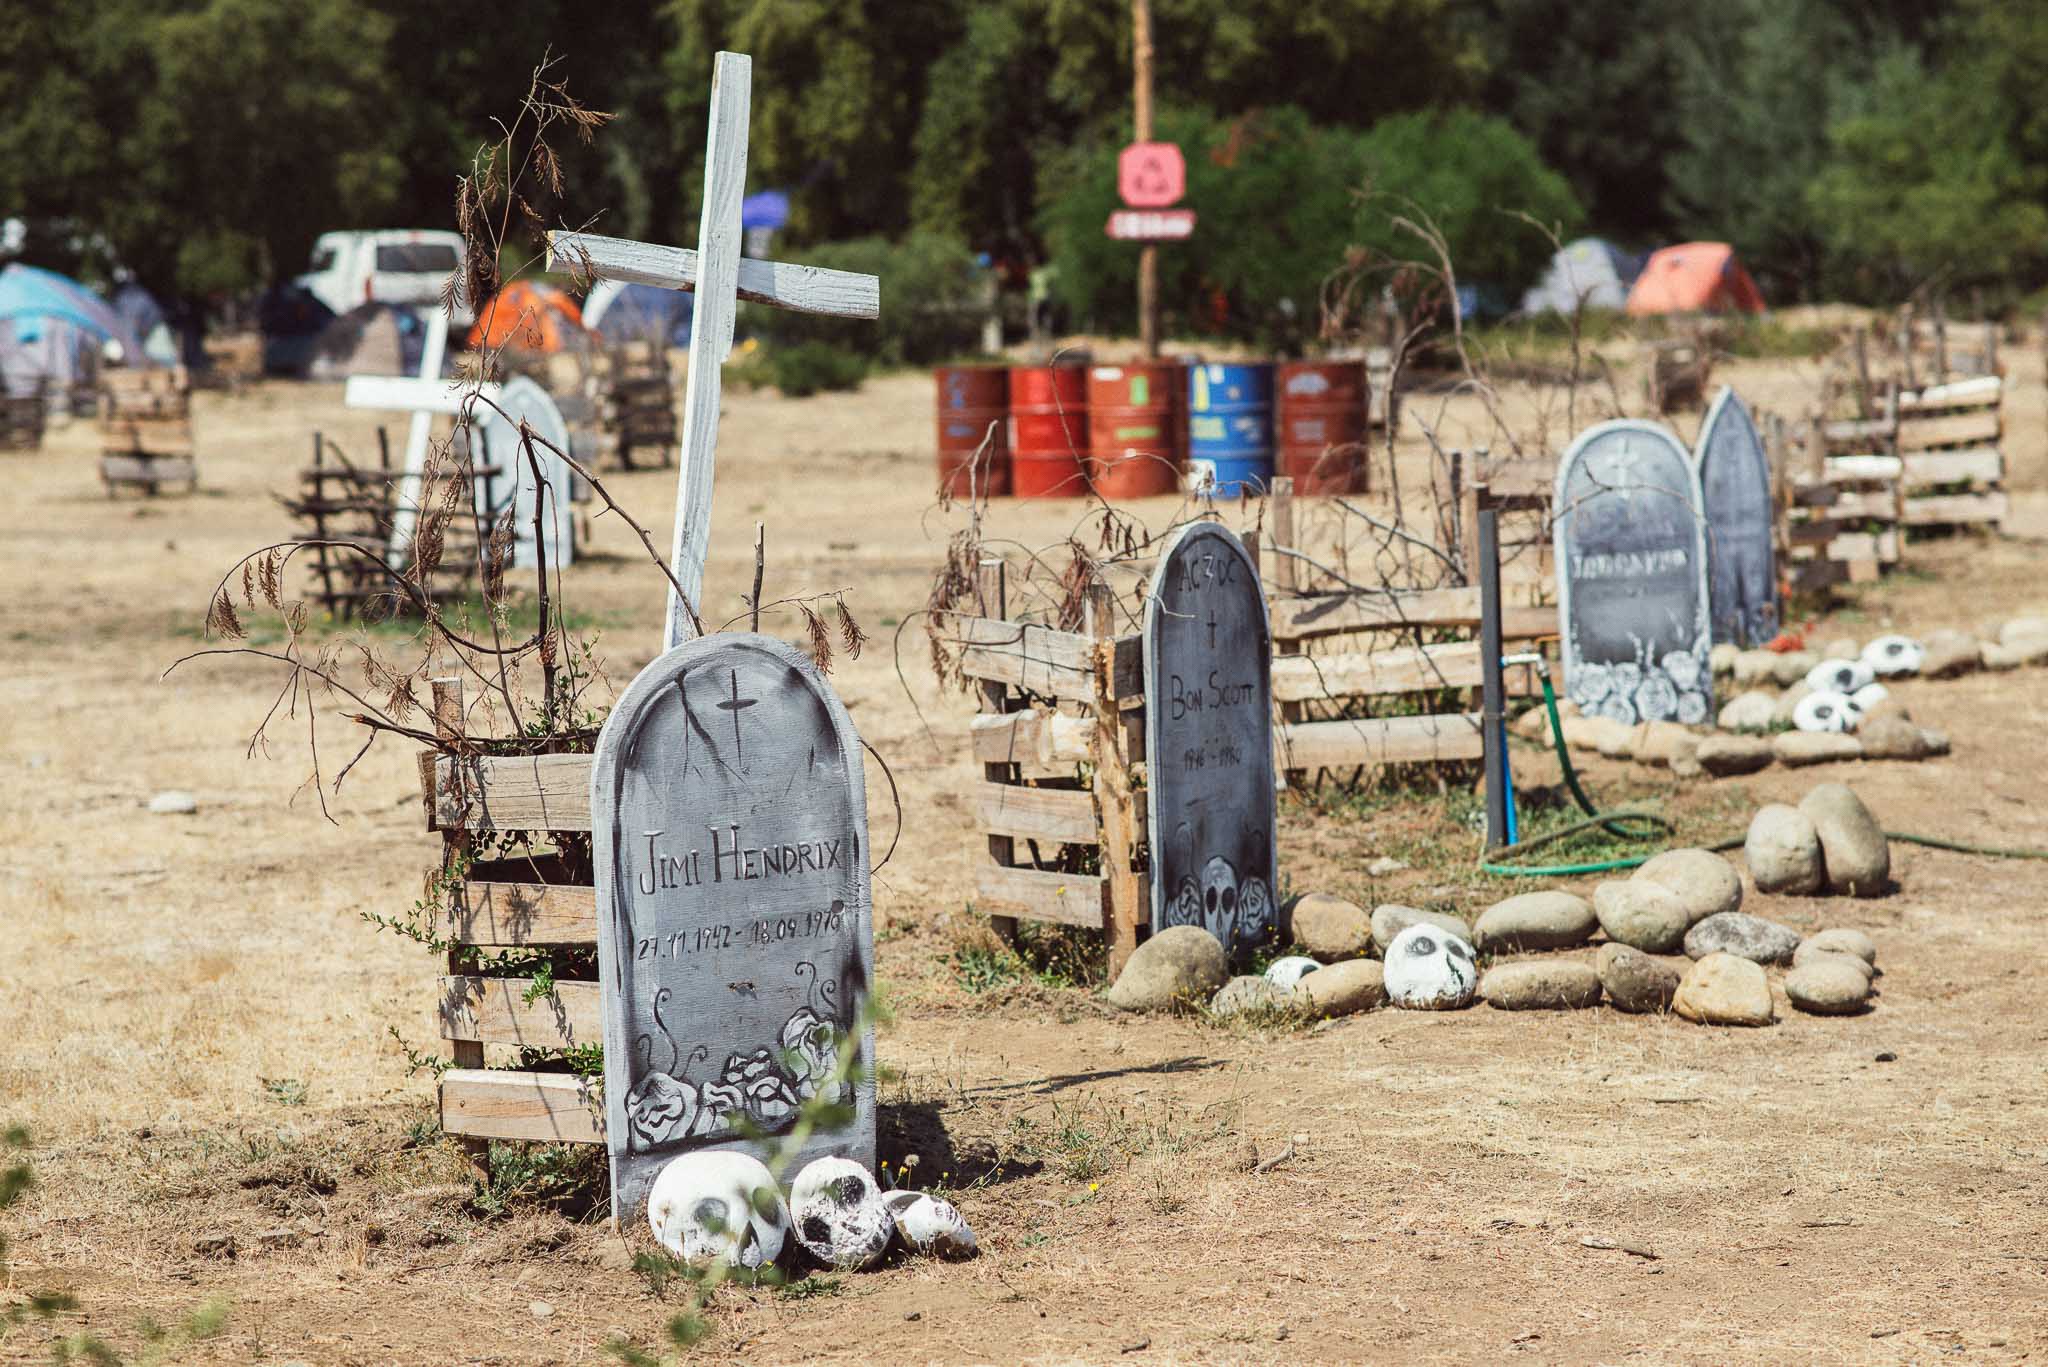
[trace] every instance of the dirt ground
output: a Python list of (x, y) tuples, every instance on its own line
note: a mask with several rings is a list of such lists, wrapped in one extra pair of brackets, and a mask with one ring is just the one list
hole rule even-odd
[[(1801, 927), (1862, 926), (1879, 941), (1882, 998), (1866, 1016), (1822, 1020), (1781, 1008), (1775, 1028), (1736, 1032), (1616, 1013), (1378, 1012), (1303, 1031), (1118, 1017), (1084, 972), (1031, 974), (976, 953), (966, 699), (934, 683), (914, 616), (960, 514), (930, 510), (930, 381), (901, 375), (805, 402), (733, 391), (724, 414), (707, 607), (737, 613), (756, 519), (769, 527), (769, 596), (844, 587), (875, 640), (834, 675), (859, 730), (893, 768), (906, 813), (897, 852), (876, 879), (877, 964), (895, 1016), (881, 1031), (883, 1156), (943, 1180), (981, 1236), (982, 1257), (717, 1295), (701, 1356), (720, 1360), (1661, 1362), (2020, 1361), (2048, 1349), (2048, 1093), (2040, 1087), (2048, 866), (1894, 846), (1895, 893), (1872, 901), (1751, 897), (1746, 907)], [(439, 845), (422, 827), (412, 751), (380, 743), (322, 810), (311, 790), (303, 713), (247, 753), (278, 679), (239, 660), (166, 667), (194, 648), (212, 584), (240, 555), (289, 531), (280, 506), (317, 428), (362, 451), (375, 420), (343, 409), (338, 386), (275, 384), (200, 399), (198, 496), (107, 500), (93, 475), (93, 434), (74, 424), (36, 453), (0, 455), (13, 512), (0, 523), (0, 944), (0, 1121), (31, 1129), (39, 1187), (10, 1214), (8, 1285), (75, 1292), (78, 1311), (0, 1334), (0, 1361), (44, 1361), (54, 1338), (89, 1331), (122, 1348), (218, 1299), (225, 1323), (173, 1361), (249, 1363), (588, 1363), (619, 1336), (653, 1347), (684, 1293), (654, 1290), (566, 1172), (540, 1167), (483, 1185), (434, 1127), (431, 1078), (408, 1075), (398, 1040), (435, 1052), (433, 959), (360, 917), (409, 905)], [(1888, 827), (2001, 844), (2048, 844), (2048, 669), (1901, 686), (1915, 720), (1950, 732), (1953, 755), (1920, 764), (1835, 765), (1688, 785), (1597, 760), (1587, 770), (1597, 795), (1657, 801), (1697, 841), (1738, 830), (1753, 807), (1837, 778), (1854, 784)], [(1976, 622), (2047, 602), (2048, 450), (2040, 350), (2013, 349), (2007, 410), (2016, 535), (1913, 546), (1908, 571), (1852, 595), (1823, 625), (1854, 636)], [(1515, 888), (1473, 872), (1468, 794), (1407, 793), (1288, 801), (1281, 814), (1282, 884), (1474, 912)], [(602, 519), (568, 586), (620, 689), (657, 648), (664, 586), (617, 519)], [(996, 505), (988, 533), (1039, 546), (1065, 534), (1078, 505)], [(673, 474), (653, 471), (606, 481), (667, 547)], [(1764, 405), (1795, 402), (1813, 367), (1751, 361), (1722, 370)], [(196, 794), (196, 816), (148, 815), (148, 798), (173, 787)], [(355, 748), (343, 722), (321, 732), (325, 772)], [(870, 784), (878, 845), (895, 825), (885, 788)], [(1527, 786), (1555, 772), (1533, 749), (1517, 757)], [(1364, 872), (1382, 854), (1412, 865), (1387, 879)]]

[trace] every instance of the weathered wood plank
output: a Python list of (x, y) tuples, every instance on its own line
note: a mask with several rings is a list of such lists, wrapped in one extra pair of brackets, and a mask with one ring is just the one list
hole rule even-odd
[(1826, 477), (1838, 481), (1897, 480), (1903, 467), (1899, 457), (1887, 455), (1847, 455), (1827, 457), (1824, 466)]
[(483, 880), (471, 878), (450, 893), (444, 911), (446, 936), (465, 944), (500, 946), (571, 944), (594, 944), (597, 937), (595, 888), (585, 886)]
[(984, 763), (1010, 763), (1049, 766), (1056, 764), (1086, 762), (1092, 758), (1095, 719), (1034, 709), (1006, 714), (979, 714), (970, 722), (970, 736), (975, 760)]
[(2009, 515), (2009, 496), (2001, 490), (1977, 493), (1930, 496), (1906, 500), (1902, 521), (1909, 526), (1922, 526), (2003, 523)]
[(1901, 414), (1953, 411), (1972, 408), (1995, 407), (2001, 403), (2003, 395), (2003, 378), (1996, 375), (1987, 375), (1902, 393), (1898, 397), (1898, 408)]
[(1417, 762), (1421, 763), (1483, 759), (1483, 740), (1478, 713), (1306, 722), (1278, 727), (1276, 750), (1280, 767), (1290, 770)]
[(1867, 519), (1882, 521), (1894, 521), (1898, 520), (1900, 496), (1897, 487), (1875, 490), (1841, 492), (1830, 509), (1831, 518), (1838, 524), (1851, 524)]
[[(870, 319), (879, 317), (879, 279), (870, 275), (742, 257), (737, 271), (737, 294), (739, 299), (807, 312), (841, 317)], [(587, 270), (597, 277), (672, 289), (695, 290), (699, 271), (697, 251), (581, 232), (556, 231), (548, 233), (548, 267), (553, 270)]]
[(460, 379), (354, 375), (347, 379), (344, 392), (344, 405), (354, 409), (404, 411), (450, 416), (462, 413), (474, 396), (478, 401), (476, 413), (480, 421), (488, 412), (484, 405), (501, 397), (501, 388), (498, 384)]
[(1917, 452), (1904, 457), (1903, 483), (1908, 490), (1962, 481), (1996, 483), (2004, 477), (2004, 458), (1998, 447), (1979, 447), (1955, 450)]
[(983, 782), (975, 793), (977, 825), (984, 832), (1021, 838), (1079, 844), (1096, 844), (1100, 840), (1093, 799), (1088, 792)]
[(1278, 657), (1272, 662), (1273, 697), (1282, 703), (1420, 691), (1456, 687), (1477, 687), (1482, 681), (1480, 647), (1476, 641), (1358, 653)]
[(1105, 926), (1103, 879), (1098, 875), (1053, 873), (1030, 869), (984, 866), (977, 869), (977, 901), (1008, 915), (1104, 930)]
[(105, 482), (117, 484), (158, 484), (175, 482), (190, 483), (196, 481), (196, 462), (189, 458), (164, 456), (158, 457), (108, 454), (100, 458), (100, 475)]
[(441, 1128), (451, 1134), (532, 1142), (603, 1143), (604, 1135), (601, 1100), (589, 1082), (570, 1074), (458, 1068), (443, 1073), (438, 1087)]
[(1898, 445), (1902, 452), (1997, 442), (2002, 432), (2002, 417), (1998, 409), (1979, 409), (1971, 411), (1917, 419), (1901, 423)]
[(530, 983), (527, 979), (452, 975), (439, 978), (439, 1015), (443, 1037), (449, 1040), (561, 1049), (603, 1043), (600, 985), (594, 982), (557, 982), (551, 992), (528, 1004), (522, 998)]
[(1889, 445), (1897, 429), (1897, 422), (1889, 418), (1831, 421), (1822, 425), (1823, 439), (1830, 444), (1867, 442), (1875, 444)]
[(477, 831), (510, 829), (589, 830), (591, 755), (542, 755), (532, 756), (437, 757), (433, 767), (433, 790), (427, 795), (432, 815), (430, 830), (467, 829)]
[(953, 635), (963, 645), (962, 670), (971, 677), (1002, 683), (1049, 696), (1078, 701), (1092, 701), (1092, 646), (1086, 637), (1033, 624), (955, 615), (947, 620)]
[[(1429, 590), (1333, 595), (1275, 601), (1271, 606), (1272, 636), (1277, 641), (1293, 641), (1366, 630), (1406, 627), (1476, 628), (1479, 621), (1479, 592), (1472, 586)], [(1557, 634), (1557, 611), (1552, 607), (1510, 606), (1503, 608), (1503, 634), (1510, 639), (1528, 639)]]

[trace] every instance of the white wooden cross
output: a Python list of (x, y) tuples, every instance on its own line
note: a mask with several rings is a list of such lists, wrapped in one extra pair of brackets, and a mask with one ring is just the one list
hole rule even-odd
[(695, 292), (678, 480), (678, 495), (665, 649), (671, 649), (694, 636), (693, 618), (701, 597), (709, 537), (722, 365), (731, 352), (738, 298), (804, 312), (859, 318), (879, 317), (879, 281), (873, 276), (742, 258), (741, 208), (745, 187), (752, 62), (744, 55), (720, 51), (715, 57), (698, 251), (577, 232), (550, 233), (548, 268), (584, 272), (602, 278)]
[(343, 397), (349, 408), (408, 411), (412, 414), (405, 457), (394, 509), (387, 556), (393, 566), (402, 566), (410, 555), (412, 538), (419, 513), (420, 488), (434, 416), (461, 414), (472, 393), (490, 402), (498, 399), (499, 385), (446, 381), (441, 377), (449, 323), (448, 310), (437, 305), (428, 315), (427, 330), (418, 377), (350, 376)]

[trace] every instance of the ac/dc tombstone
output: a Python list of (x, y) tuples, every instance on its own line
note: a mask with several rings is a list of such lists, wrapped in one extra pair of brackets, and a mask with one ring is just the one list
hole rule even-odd
[[(854, 1107), (852, 1125), (813, 1131), (797, 1162), (832, 1153), (874, 1164), (873, 1038), (862, 1017), (872, 971), (872, 932), (864, 773), (859, 739), (835, 693), (795, 649), (768, 636), (733, 632), (693, 640), (663, 654), (639, 674), (612, 712), (599, 739), (592, 779), (593, 852), (605, 1018), (605, 1101), (616, 1219), (635, 1215), (664, 1162), (700, 1147), (743, 1147), (767, 1161), (806, 1101), (828, 1088)], [(836, 1079), (836, 1054), (854, 1031), (861, 1031), (849, 1077)]]
[(1199, 521), (1178, 531), (1160, 558), (1148, 595), (1143, 634), (1146, 704), (1147, 802), (1152, 858), (1152, 928), (1192, 923), (1212, 931), (1235, 956), (1270, 940), (1275, 931), (1275, 797), (1270, 672), (1270, 628), (1256, 567), (1237, 537), (1217, 524)]
[(1732, 387), (1723, 387), (1708, 410), (1694, 453), (1706, 522), (1711, 639), (1747, 647), (1763, 645), (1778, 633), (1777, 580), (1774, 539), (1774, 503), (1769, 459), (1750, 414)]
[[(551, 397), (533, 379), (521, 375), (504, 384), (495, 399), (495, 408), (480, 403), (484, 457), (476, 489), (478, 506), (494, 518), (511, 509), (514, 567), (533, 568), (538, 563), (535, 534), (536, 508), (544, 509), (541, 528), (550, 571), (570, 565), (574, 555), (570, 470), (559, 454), (570, 449), (568, 425)], [(518, 427), (522, 418), (535, 436), (530, 461)]]
[(1634, 420), (1604, 422), (1583, 432), (1566, 452), (1557, 475), (1554, 521), (1563, 661), (1568, 695), (1587, 713), (1629, 722), (1658, 720), (1703, 721), (1709, 711), (1709, 635), (1704, 533), (1697, 475), (1683, 446), (1661, 426)]

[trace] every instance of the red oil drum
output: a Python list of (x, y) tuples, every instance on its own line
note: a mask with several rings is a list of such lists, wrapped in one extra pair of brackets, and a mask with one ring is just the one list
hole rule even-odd
[(1090, 415), (1089, 476), (1097, 494), (1106, 499), (1128, 499), (1173, 493), (1180, 487), (1182, 466), (1178, 450), (1178, 394), (1182, 367), (1169, 361), (1097, 366), (1088, 369), (1087, 390)]
[[(1012, 491), (1007, 419), (1009, 380), (1007, 368), (988, 366), (963, 366), (935, 368), (938, 473), (940, 489), (955, 497), (1008, 495)], [(986, 451), (981, 450), (985, 439), (990, 443)], [(979, 468), (974, 466), (979, 452)]]
[(1008, 372), (1009, 444), (1012, 490), (1018, 497), (1079, 497), (1088, 491), (1081, 457), (1089, 448), (1089, 422), (1085, 371), (1079, 366), (1012, 367)]
[(1300, 362), (1282, 363), (1276, 376), (1278, 473), (1293, 478), (1297, 494), (1346, 494), (1366, 490), (1368, 381), (1364, 362)]

